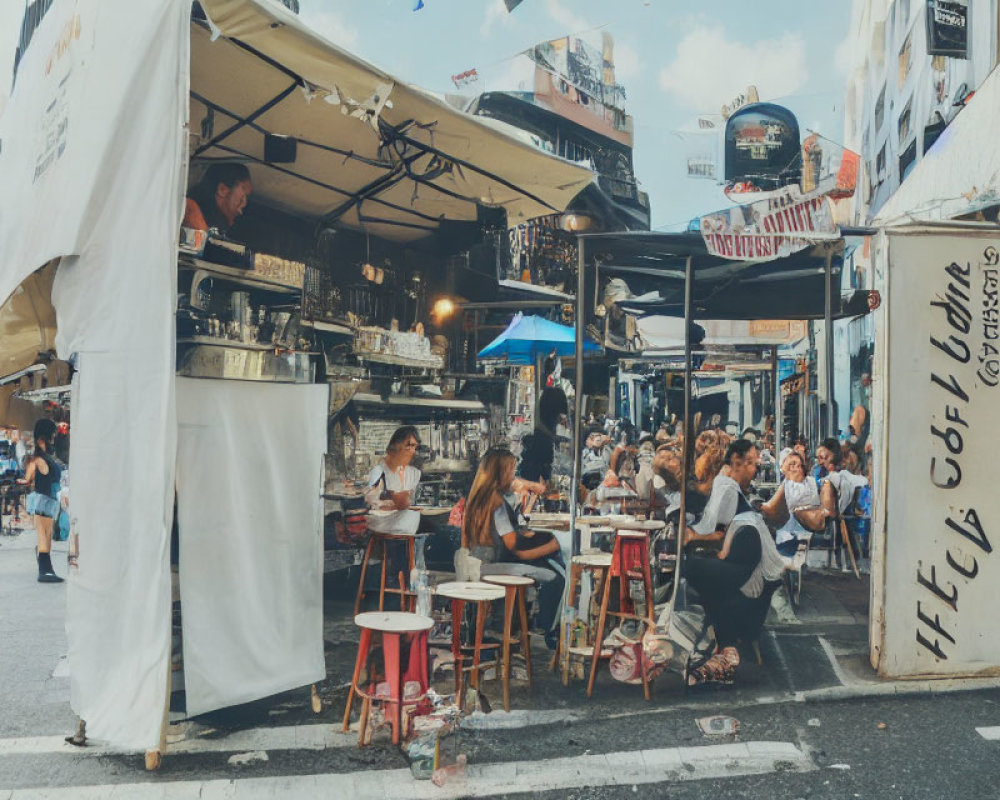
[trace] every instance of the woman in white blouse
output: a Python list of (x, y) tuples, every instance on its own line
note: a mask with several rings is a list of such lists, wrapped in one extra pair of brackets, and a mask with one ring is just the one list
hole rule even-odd
[(411, 465), (420, 442), (416, 426), (403, 426), (395, 431), (389, 441), (384, 459), (372, 469), (368, 477), (368, 489), (366, 499), (372, 511), (369, 515), (368, 526), (370, 530), (382, 533), (416, 533), (420, 519), (419, 512), (411, 509), (415, 492), (421, 477), (421, 471)]
[[(787, 557), (795, 556), (799, 539), (808, 537), (813, 532), (803, 525), (800, 518), (821, 526), (825, 521), (825, 513), (821, 508), (820, 496), (816, 483), (811, 476), (807, 475), (804, 460), (798, 452), (790, 451), (780, 466), (785, 477), (772, 498), (761, 506), (761, 511), (765, 518), (774, 522), (784, 521), (775, 536), (775, 543), (780, 554)], [(824, 519), (813, 519), (818, 514), (822, 515)]]

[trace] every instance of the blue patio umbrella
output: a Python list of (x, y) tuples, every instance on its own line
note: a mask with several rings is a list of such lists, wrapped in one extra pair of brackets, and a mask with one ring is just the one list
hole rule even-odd
[[(555, 323), (535, 315), (525, 316), (519, 312), (514, 317), (505, 331), (477, 354), (480, 359), (499, 358), (506, 358), (511, 365), (534, 365), (538, 357), (550, 354), (554, 349), (558, 356), (574, 356), (575, 328)], [(600, 352), (600, 346), (588, 337), (584, 337), (584, 354)]]

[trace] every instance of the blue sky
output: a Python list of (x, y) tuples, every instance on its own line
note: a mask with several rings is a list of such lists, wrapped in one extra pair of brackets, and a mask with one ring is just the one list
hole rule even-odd
[[(610, 32), (615, 37), (618, 80), (627, 87), (629, 112), (635, 117), (636, 174), (650, 196), (654, 228), (683, 225), (690, 217), (730, 205), (719, 187), (709, 181), (690, 179), (684, 174), (686, 149), (673, 132), (691, 125), (699, 113), (715, 112), (749, 84), (757, 85), (762, 100), (777, 101), (797, 113), (802, 130), (813, 129), (838, 142), (842, 140), (845, 46), (851, 15), (851, 0), (693, 0), (525, 0), (510, 14), (501, 0), (424, 0), (424, 9), (412, 11), (415, 0), (300, 0), (302, 18), (326, 37), (406, 81), (440, 92), (454, 91), (450, 76), (474, 68), (491, 80), (488, 88), (498, 88), (511, 57), (536, 43), (569, 34)], [(23, 6), (21, 0), (0, 0), (0, 74), (5, 76), (0, 92), (5, 92), (11, 54)]]
[(852, 0), (694, 0), (525, 0), (509, 15), (502, 0), (424, 0), (424, 8), (413, 13), (414, 0), (300, 0), (303, 18), (329, 38), (405, 80), (439, 92), (454, 91), (449, 76), (473, 68), (491, 78), (500, 77), (511, 56), (540, 41), (590, 30), (599, 38), (602, 29), (615, 36), (618, 78), (628, 92), (628, 109), (635, 119), (637, 177), (650, 196), (654, 227), (682, 224), (695, 215), (731, 205), (715, 183), (685, 177), (686, 150), (673, 131), (691, 126), (699, 113), (716, 112), (750, 83), (757, 85), (762, 100), (779, 101), (798, 115), (801, 128), (815, 130), (839, 143), (842, 139), (846, 40), (850, 25)]

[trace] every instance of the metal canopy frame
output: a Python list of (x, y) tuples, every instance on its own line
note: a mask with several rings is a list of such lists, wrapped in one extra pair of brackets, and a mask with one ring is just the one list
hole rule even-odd
[[(190, 96), (210, 109), (230, 118), (235, 122), (200, 146), (192, 153), (192, 160), (210, 161), (217, 160), (203, 155), (213, 148), (341, 195), (346, 199), (320, 218), (319, 226), (331, 225), (353, 208), (357, 209), (359, 221), (435, 232), (435, 227), (363, 214), (360, 206), (367, 201), (372, 202), (432, 223), (439, 223), (441, 219), (381, 198), (380, 194), (393, 188), (406, 178), (415, 182), (415, 189), (422, 186), (475, 206), (481, 202), (478, 197), (464, 195), (433, 183), (433, 179), (453, 170), (468, 170), (510, 189), (548, 209), (553, 213), (560, 213), (559, 209), (526, 189), (466, 160), (450, 155), (436, 146), (426, 144), (406, 134), (414, 125), (432, 129), (436, 123), (422, 124), (412, 119), (394, 127), (378, 118), (378, 129), (372, 132), (380, 141), (380, 151), (390, 155), (387, 160), (378, 160), (295, 136), (298, 144), (327, 151), (374, 168), (385, 170), (386, 174), (357, 190), (351, 191), (317, 180), (287, 167), (271, 163), (227, 145), (226, 140), (243, 128), (250, 128), (263, 136), (275, 133), (256, 122), (258, 118), (279, 104), (298, 89), (306, 89), (307, 83), (301, 76), (238, 38), (225, 37), (227, 41), (291, 79), (290, 85), (244, 116), (194, 91), (190, 91)], [(416, 161), (431, 155), (432, 169), (420, 175), (411, 168)], [(194, 18), (192, 23), (210, 31), (207, 22)]]
[[(691, 413), (692, 375), (692, 354), (691, 327), (693, 320), (693, 295), (699, 272), (711, 273), (721, 267), (739, 270), (741, 262), (729, 261), (709, 255), (700, 234), (664, 234), (643, 232), (612, 234), (582, 234), (578, 236), (578, 266), (576, 308), (576, 349), (577, 363), (582, 364), (584, 320), (585, 281), (589, 248), (598, 262), (610, 242), (618, 243), (630, 256), (630, 267), (644, 262), (644, 269), (657, 270), (676, 279), (683, 268), (684, 370), (684, 405), (680, 520), (686, 525), (686, 492), (693, 451), (693, 435)], [(582, 429), (583, 385), (582, 367), (575, 371), (573, 470), (571, 489), (571, 527), (574, 555), (580, 553), (580, 540), (577, 526), (578, 488), (581, 468), (579, 456)], [(834, 249), (826, 247), (823, 269), (825, 279), (824, 316), (826, 327), (828, 431), (833, 423), (832, 405), (833, 391), (833, 293), (832, 284)], [(671, 604), (675, 605), (682, 575), (684, 531), (679, 529), (677, 555)], [(770, 262), (757, 262), (764, 272), (774, 271), (778, 261), (793, 265), (800, 254)], [(772, 371), (777, 375), (776, 345), (772, 354)], [(780, 397), (780, 387), (775, 379), (776, 398)], [(776, 408), (776, 426), (780, 414)], [(595, 265), (595, 275), (602, 265)], [(755, 319), (751, 314), (744, 319)]]

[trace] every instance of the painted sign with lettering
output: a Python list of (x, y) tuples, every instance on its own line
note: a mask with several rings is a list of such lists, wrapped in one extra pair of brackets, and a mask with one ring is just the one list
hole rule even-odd
[(894, 677), (1000, 674), (1000, 637), (996, 636), (996, 612), (1000, 599), (1000, 511), (995, 472), (997, 408), (1000, 401), (1000, 235), (981, 226), (953, 224), (887, 230), (886, 310), (880, 410), (884, 427), (877, 471), (886, 477), (883, 512), (876, 512), (874, 577), (884, 573), (885, 581), (874, 589), (873, 661), (882, 675)]
[(749, 261), (764, 261), (787, 256), (820, 240), (839, 237), (838, 229), (829, 200), (821, 195), (803, 196), (797, 186), (789, 186), (771, 193), (764, 200), (704, 215), (700, 220), (700, 229), (708, 251), (712, 256)]
[(969, 13), (967, 0), (927, 0), (927, 54), (934, 56), (938, 55), (963, 59), (968, 58), (968, 35)]

